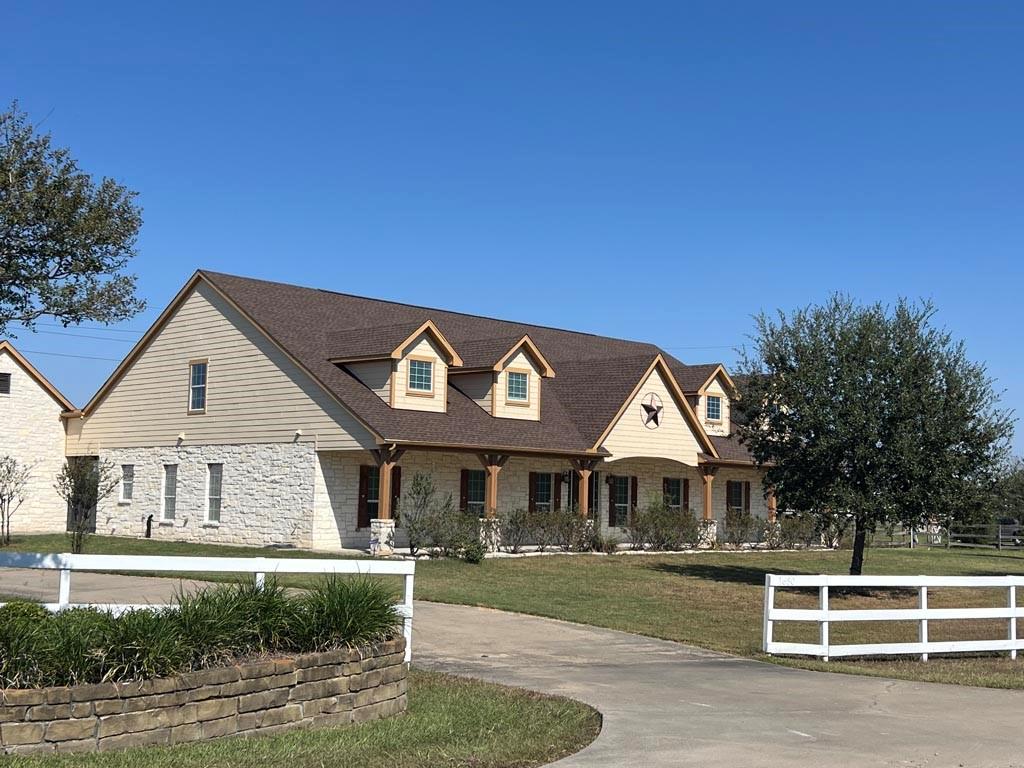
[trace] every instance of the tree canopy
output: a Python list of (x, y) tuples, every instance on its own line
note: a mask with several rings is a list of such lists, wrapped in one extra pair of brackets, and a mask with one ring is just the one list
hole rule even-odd
[(49, 315), (65, 325), (91, 321), (111, 323), (132, 317), (145, 307), (135, 295), (136, 277), (124, 270), (136, 253), (136, 240), (141, 224), (141, 210), (135, 203), (136, 193), (106, 177), (97, 182), (80, 169), (67, 148), (53, 148), (50, 134), (39, 133), (16, 104), (0, 114), (0, 336), (10, 333), (8, 326), (17, 322), (31, 329), (39, 318)]
[(766, 484), (774, 488), (780, 508), (823, 516), (850, 516), (856, 524), (851, 573), (861, 573), (866, 534), (880, 524), (899, 523), (912, 526), (965, 517), (988, 502), (1008, 452), (1014, 421), (1009, 411), (1003, 410), (984, 365), (969, 361), (963, 344), (933, 324), (935, 309), (931, 302), (913, 303), (902, 299), (892, 308), (877, 304), (862, 306), (839, 294), (824, 304), (775, 315), (759, 314), (752, 346), (742, 351), (739, 367), (743, 385), (738, 404), (740, 438), (766, 468)]

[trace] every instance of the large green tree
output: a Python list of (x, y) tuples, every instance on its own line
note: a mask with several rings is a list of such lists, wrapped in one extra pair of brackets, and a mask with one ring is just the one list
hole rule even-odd
[(141, 223), (141, 212), (134, 200), (136, 194), (106, 177), (97, 182), (79, 168), (67, 149), (52, 147), (50, 134), (38, 132), (15, 102), (7, 111), (0, 112), (0, 337), (13, 322), (31, 328), (39, 317), (50, 316), (67, 325), (89, 320), (110, 323), (129, 318), (145, 307), (135, 295), (136, 277), (124, 271), (135, 252), (136, 239)]
[(756, 459), (766, 465), (766, 485), (773, 486), (781, 508), (833, 518), (852, 517), (855, 534), (850, 573), (862, 573), (866, 535), (881, 524), (900, 523), (910, 526), (969, 515), (989, 498), (1008, 451), (1013, 428), (1012, 414), (1002, 409), (984, 366), (969, 360), (962, 344), (934, 324), (934, 305), (901, 300), (892, 308), (877, 304), (862, 306), (839, 294), (820, 306), (811, 306), (788, 314), (758, 315), (752, 345), (741, 352), (740, 371), (745, 377), (739, 402), (739, 434)]

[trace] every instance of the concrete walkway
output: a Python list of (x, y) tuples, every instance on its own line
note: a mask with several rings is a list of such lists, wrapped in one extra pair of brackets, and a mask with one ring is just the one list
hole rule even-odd
[(612, 631), (478, 608), (418, 603), (414, 623), (414, 663), (419, 666), (572, 697), (594, 706), (605, 716), (601, 736), (587, 749), (556, 764), (561, 767), (686, 766), (809, 766), (1007, 767), (1024, 765), (1024, 692), (970, 688), (803, 671), (735, 658), (673, 643)]
[[(619, 632), (485, 609), (417, 602), (414, 624), (414, 663), (419, 666), (576, 698), (597, 708), (605, 717), (601, 734), (589, 748), (556, 764), (561, 767), (694, 766), (734, 768), (738, 766), (891, 767), (1024, 768), (1024, 692), (969, 688), (793, 670)], [(178, 590), (195, 588), (199, 583), (153, 578), (74, 573), (72, 600), (76, 602), (169, 602)], [(0, 594), (55, 600), (57, 574), (0, 569)]]

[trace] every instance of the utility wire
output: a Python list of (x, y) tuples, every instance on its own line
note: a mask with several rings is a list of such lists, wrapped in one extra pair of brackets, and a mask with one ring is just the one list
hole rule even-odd
[(117, 358), (112, 358), (80, 355), (32, 350), (23, 349), (22, 352), (34, 355), (42, 355), (89, 360), (116, 362), (121, 362), (121, 359)]
[(71, 332), (65, 332), (38, 330), (32, 332), (36, 333), (64, 337), (70, 337), (99, 340), (108, 342), (135, 343), (135, 339), (121, 338), (116, 338), (82, 334)]

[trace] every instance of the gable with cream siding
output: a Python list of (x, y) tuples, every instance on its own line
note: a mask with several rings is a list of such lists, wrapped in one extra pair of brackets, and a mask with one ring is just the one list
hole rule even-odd
[[(182, 433), (187, 444), (292, 443), (300, 429), (304, 438), (314, 438), (318, 448), (338, 450), (374, 447), (376, 442), (367, 430), (347, 411), (208, 285), (200, 281), (102, 400), (86, 417), (68, 420), (67, 451), (69, 455), (97, 455), (103, 449), (176, 445)], [(198, 359), (208, 359), (207, 402), (206, 413), (188, 415), (189, 362)]]

